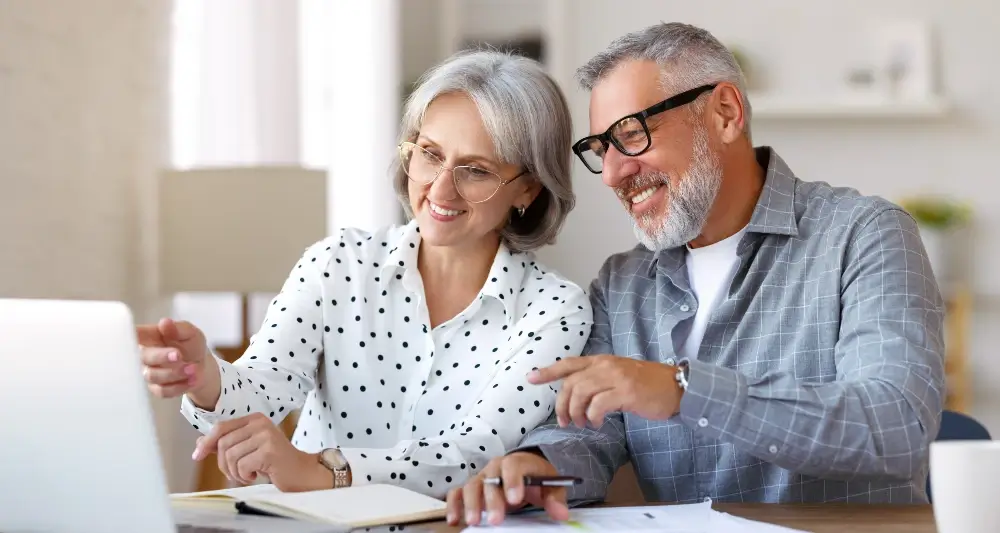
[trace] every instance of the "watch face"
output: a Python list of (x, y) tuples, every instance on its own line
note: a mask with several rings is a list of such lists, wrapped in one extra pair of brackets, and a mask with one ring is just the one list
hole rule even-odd
[(346, 461), (339, 449), (330, 449), (324, 450), (321, 455), (324, 462), (329, 466), (336, 469), (342, 469), (346, 467)]

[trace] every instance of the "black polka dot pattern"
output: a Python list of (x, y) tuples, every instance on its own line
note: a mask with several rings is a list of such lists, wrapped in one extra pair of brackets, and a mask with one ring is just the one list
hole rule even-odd
[(525, 376), (533, 369), (553, 364), (556, 360), (580, 355), (594, 320), (587, 296), (579, 287), (537, 263), (532, 253), (512, 253), (502, 246), (478, 296), (457, 316), (431, 329), (416, 267), (420, 238), (415, 222), (370, 234), (351, 228), (308, 248), (273, 301), (247, 352), (233, 365), (220, 360), (223, 393), (214, 412), (199, 410), (185, 397), (181, 411), (200, 432), (207, 433), (215, 422), (259, 411), (278, 423), (291, 411), (302, 409), (292, 444), (308, 453), (339, 445), (350, 464), (355, 483), (392, 483), (438, 498), (478, 473), (478, 468), (515, 447), (528, 431), (552, 414), (558, 387), (530, 385)]

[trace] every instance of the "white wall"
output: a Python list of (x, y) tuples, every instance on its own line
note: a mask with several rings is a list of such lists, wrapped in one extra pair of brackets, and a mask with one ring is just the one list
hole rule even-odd
[[(0, 297), (73, 298), (122, 300), (129, 304), (138, 320), (148, 320), (157, 313), (155, 243), (150, 238), (155, 220), (153, 194), (155, 176), (167, 159), (167, 111), (168, 37), (171, 5), (170, 1), (114, 0), (51, 3), (32, 0), (3, 0), (0, 7), (0, 131)], [(172, 402), (153, 401), (161, 442), (168, 445), (176, 407)], [(168, 480), (174, 488), (184, 481), (167, 453)], [(94, 432), (104, 423), (95, 410)]]
[[(694, 2), (679, 0), (633, 0), (623, 9), (610, 9), (604, 0), (549, 0), (535, 3), (534, 11), (512, 10), (506, 20), (502, 0), (459, 0), (465, 8), (490, 4), (481, 14), (464, 20), (486, 20), (497, 27), (531, 27), (531, 20), (547, 20), (546, 30), (563, 36), (548, 44), (560, 60), (553, 73), (568, 95), (578, 137), (588, 133), (588, 95), (576, 87), (571, 71), (620, 35), (660, 21), (681, 21), (705, 27), (725, 42), (741, 44), (768, 77), (766, 88), (797, 96), (822, 94), (842, 85), (846, 70), (865, 54), (860, 37), (867, 23), (901, 16), (928, 20), (937, 32), (942, 87), (959, 111), (943, 122), (778, 122), (760, 118), (752, 123), (755, 143), (774, 145), (801, 178), (855, 187), (863, 192), (895, 199), (918, 191), (942, 192), (970, 200), (976, 212), (973, 283), (979, 302), (972, 329), (973, 384), (978, 399), (972, 411), (1000, 435), (1000, 380), (1000, 367), (992, 356), (1000, 337), (991, 326), (999, 317), (1000, 279), (992, 274), (1000, 260), (1000, 179), (992, 155), (1000, 144), (1000, 75), (989, 53), (1000, 49), (1000, 33), (995, 32), (1000, 15), (1000, 5), (988, 0), (903, 0), (820, 2), (777, 0)], [(573, 180), (579, 202), (557, 244), (540, 252), (545, 261), (579, 283), (588, 284), (608, 255), (632, 247), (636, 242), (623, 209), (599, 179), (577, 164)], [(411, 32), (408, 46), (421, 46), (419, 32)]]
[[(569, 35), (566, 50), (573, 64), (581, 64), (617, 36), (659, 20), (682, 21), (705, 27), (726, 42), (742, 43), (769, 74), (769, 89), (796, 94), (817, 94), (839, 85), (859, 50), (858, 35), (868, 21), (902, 16), (927, 19), (938, 32), (942, 88), (959, 109), (957, 115), (942, 123), (838, 122), (779, 123), (760, 119), (753, 123), (755, 143), (774, 145), (801, 178), (855, 187), (863, 192), (893, 199), (922, 190), (956, 195), (972, 202), (978, 219), (973, 257), (975, 290), (981, 297), (972, 330), (973, 385), (978, 399), (972, 411), (1000, 435), (1000, 389), (1000, 365), (995, 364), (994, 347), (1000, 338), (991, 326), (999, 317), (992, 303), (1000, 293), (1000, 279), (992, 274), (1000, 260), (1000, 187), (993, 155), (1000, 142), (1000, 74), (991, 64), (987, 50), (1000, 50), (1000, 35), (996, 31), (1000, 6), (986, 0), (961, 0), (945, 3), (928, 0), (904, 0), (821, 2), (805, 4), (783, 0), (696, 2), (653, 0), (631, 1), (628, 9), (607, 10), (599, 0), (583, 0), (566, 12)], [(550, 263), (578, 281), (589, 281), (606, 255), (630, 246), (634, 241), (620, 206), (598, 179), (578, 166), (575, 180), (580, 202), (558, 244), (543, 254)], [(567, 79), (560, 79), (570, 96), (578, 135), (587, 133), (587, 96)]]

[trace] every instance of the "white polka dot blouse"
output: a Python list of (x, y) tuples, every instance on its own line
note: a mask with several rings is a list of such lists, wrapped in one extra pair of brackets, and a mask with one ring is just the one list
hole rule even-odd
[(180, 411), (195, 428), (206, 434), (215, 422), (259, 412), (278, 422), (291, 411), (301, 408), (300, 419), (292, 440), (297, 448), (312, 453), (339, 446), (350, 464), (354, 484), (392, 483), (442, 499), (451, 488), (463, 484), (492, 458), (504, 454), (551, 414), (559, 385), (530, 385), (525, 376), (532, 370), (581, 353), (594, 320), (589, 300), (581, 288), (540, 265), (531, 253), (513, 253), (501, 244), (481, 293), (459, 315), (431, 329), (416, 259), (421, 236), (415, 222), (370, 233), (349, 228), (308, 248), (269, 307), (263, 323), (245, 354), (232, 365), (219, 359), (223, 392), (213, 413), (198, 408), (185, 396)]

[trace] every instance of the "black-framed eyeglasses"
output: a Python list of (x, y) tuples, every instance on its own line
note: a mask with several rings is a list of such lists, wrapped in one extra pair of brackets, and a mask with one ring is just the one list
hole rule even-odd
[(603, 160), (610, 143), (614, 145), (618, 151), (627, 156), (637, 156), (648, 150), (651, 146), (650, 132), (646, 121), (650, 117), (692, 102), (704, 93), (713, 90), (718, 84), (709, 84), (681, 92), (643, 110), (617, 120), (605, 132), (585, 137), (572, 146), (573, 151), (592, 173), (599, 174), (603, 171)]
[(415, 143), (403, 141), (399, 146), (399, 153), (403, 170), (409, 179), (419, 184), (426, 185), (431, 183), (446, 169), (451, 170), (454, 183), (457, 191), (462, 198), (471, 203), (483, 203), (492, 198), (501, 188), (528, 173), (527, 168), (519, 174), (507, 180), (493, 172), (476, 166), (464, 165), (452, 167), (446, 167), (443, 160)]

